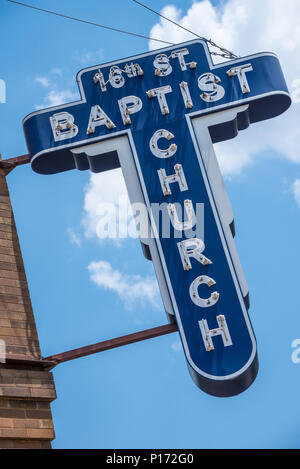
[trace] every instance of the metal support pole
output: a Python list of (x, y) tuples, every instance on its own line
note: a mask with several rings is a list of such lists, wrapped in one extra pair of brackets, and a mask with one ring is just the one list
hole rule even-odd
[(1, 154), (0, 157), (0, 169), (4, 170), (5, 175), (9, 174), (15, 167), (26, 164), (30, 163), (30, 156), (29, 154), (25, 154), (17, 157), (14, 157), (2, 160)]
[(50, 365), (50, 369), (61, 363), (79, 358), (96, 353), (102, 352), (108, 350), (133, 343), (167, 334), (178, 331), (177, 325), (173, 323), (174, 324), (168, 324), (150, 329), (130, 334), (116, 338), (104, 341), (94, 344), (57, 354), (43, 358), (49, 363), (55, 363), (54, 365)]

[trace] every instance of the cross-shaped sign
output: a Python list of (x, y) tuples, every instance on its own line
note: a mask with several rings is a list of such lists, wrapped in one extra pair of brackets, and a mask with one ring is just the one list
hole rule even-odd
[[(196, 384), (205, 391), (216, 396), (231, 396), (243, 391), (254, 381), (258, 368), (256, 342), (248, 314), (248, 289), (233, 240), (233, 216), (213, 148), (213, 143), (233, 138), (250, 124), (279, 115), (289, 107), (291, 102), (278, 59), (273, 53), (262, 53), (213, 65), (206, 42), (197, 40), (82, 70), (77, 77), (81, 97), (80, 101), (35, 112), (25, 118), (23, 124), (33, 170), (44, 175), (76, 168), (80, 170), (104, 171), (121, 166), (131, 202), (146, 206), (150, 230), (141, 235), (146, 254), (153, 261), (165, 308), (170, 319), (177, 322), (190, 373)], [(166, 230), (166, 219), (171, 223), (172, 230)]]

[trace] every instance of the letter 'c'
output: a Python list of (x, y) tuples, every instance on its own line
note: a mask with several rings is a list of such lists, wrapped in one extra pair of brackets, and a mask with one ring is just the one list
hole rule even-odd
[(191, 283), (189, 292), (190, 294), (191, 299), (193, 303), (200, 307), (205, 308), (210, 307), (214, 305), (218, 302), (219, 298), (219, 294), (217, 291), (213, 292), (209, 298), (208, 299), (204, 299), (200, 297), (198, 291), (198, 287), (202, 284), (204, 284), (210, 287), (214, 285), (215, 285), (216, 282), (211, 278), (205, 275), (201, 275), (203, 276), (199, 276)]
[(177, 146), (176, 144), (172, 144), (166, 149), (160, 149), (158, 146), (158, 140), (162, 138), (164, 138), (168, 140), (170, 140), (174, 138), (173, 134), (167, 130), (163, 129), (160, 129), (155, 132), (151, 138), (149, 143), (150, 149), (153, 155), (159, 158), (167, 158), (171, 157), (175, 154), (177, 150)]

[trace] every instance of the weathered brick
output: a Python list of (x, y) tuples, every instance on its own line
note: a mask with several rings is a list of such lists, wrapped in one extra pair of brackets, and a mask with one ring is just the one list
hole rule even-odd
[(27, 372), (27, 376), (30, 378), (37, 379), (42, 379), (42, 380), (46, 379), (54, 385), (53, 375), (51, 372), (45, 371), (32, 370), (28, 370)]
[[(16, 230), (12, 230), (10, 231), (6, 229), (6, 231), (0, 230), (0, 239), (5, 239), (12, 240), (17, 242), (18, 240), (17, 232)], [(5, 226), (4, 224), (3, 226)]]
[(16, 295), (6, 294), (0, 293), (0, 305), (8, 303), (9, 304), (23, 304), (21, 305), (31, 304), (30, 298), (26, 295), (20, 296)]
[(8, 248), (13, 250), (17, 255), (21, 256), (21, 252), (19, 244), (16, 239), (6, 239), (0, 238), (0, 246), (3, 248)]
[(0, 311), (0, 318), (13, 320), (28, 321), (26, 320), (31, 319), (34, 317), (28, 311), (28, 313), (5, 311)]
[(1, 205), (3, 204), (0, 204), (0, 216), (3, 217), (11, 218), (12, 217), (12, 213), (11, 208), (7, 205), (3, 208)]
[(26, 416), (25, 409), (14, 409), (8, 408), (10, 409), (0, 409), (0, 418), (5, 418), (14, 419), (18, 418), (19, 419), (25, 419)]
[[(24, 272), (9, 270), (0, 268), (0, 278), (12, 279), (25, 281), (26, 279), (25, 274)], [(1, 283), (1, 279), (0, 281)]]
[(2, 281), (0, 279), (0, 294), (5, 294), (18, 296), (23, 297), (29, 297), (29, 291), (26, 287), (22, 287), (12, 286), (3, 285)]
[(31, 400), (11, 400), (10, 403), (10, 408), (13, 409), (21, 409), (28, 410), (28, 409), (32, 410), (37, 408), (37, 401)]
[[(9, 440), (12, 441), (13, 441), (12, 446), (13, 449), (51, 449), (51, 444), (46, 440), (34, 440), (30, 439), (24, 440), (21, 439), (17, 440)], [(8, 440), (2, 440), (4, 441), (8, 441)], [(1, 446), (1, 441), (0, 444)]]
[(0, 231), (3, 232), (8, 233), (10, 236), (12, 240), (13, 236), (14, 234), (16, 240), (17, 234), (16, 228), (15, 228), (10, 225), (6, 225), (8, 224), (1, 223), (0, 226)]
[(44, 401), (36, 401), (37, 407), (38, 409), (42, 409), (47, 410), (49, 409), (49, 403)]
[(15, 253), (13, 255), (9, 255), (6, 251), (6, 253), (1, 253), (0, 251), (0, 261), (6, 262), (19, 265), (20, 263), (22, 266), (22, 259), (20, 256), (16, 256)]
[(49, 408), (49, 403), (48, 405), (48, 409), (29, 409), (31, 410), (26, 409), (25, 414), (26, 412), (26, 417), (32, 419), (51, 419), (51, 411)]
[[(0, 261), (0, 269), (24, 273), (25, 271), (23, 266), (15, 264), (9, 263), (11, 262)], [(0, 228), (1, 230), (1, 225)]]
[(43, 419), (39, 420), (39, 424), (40, 428), (51, 429), (55, 428), (53, 426), (52, 416), (48, 419)]
[(13, 382), (16, 386), (20, 386), (27, 385), (33, 388), (49, 389), (53, 389), (53, 383), (45, 379), (46, 380), (27, 378), (28, 377), (24, 378), (14, 378)]
[(15, 249), (13, 247), (3, 246), (2, 246), (0, 242), (0, 254), (5, 255), (13, 256), (17, 256), (20, 257), (20, 262), (21, 262), (21, 258), (20, 255), (22, 254), (19, 252), (17, 253)]
[(25, 429), (13, 428), (0, 428), (0, 438), (11, 438), (15, 439), (16, 438), (28, 438), (28, 430), (24, 428)]
[(6, 409), (10, 407), (10, 401), (6, 399), (0, 398), (0, 409), (6, 408)]
[(16, 383), (16, 378), (14, 377), (9, 377), (5, 376), (7, 377), (0, 376), (0, 385), (4, 384), (7, 385), (11, 385), (11, 384), (15, 385)]
[(22, 377), (24, 378), (28, 376), (28, 371), (24, 369), (16, 369), (12, 367), (5, 366), (5, 364), (1, 364), (0, 371), (0, 376), (7, 377), (17, 377), (21, 378)]
[(11, 320), (10, 323), (10, 327), (15, 328), (23, 329), (27, 329), (30, 328), (35, 330), (35, 324), (33, 320), (20, 321), (16, 320)]
[(31, 313), (32, 315), (32, 308), (30, 304), (25, 304), (7, 303), (0, 301), (0, 311), (20, 312), (23, 313)]
[(0, 418), (0, 428), (13, 428), (15, 426), (14, 423), (13, 419), (9, 418)]
[(48, 389), (34, 388), (30, 388), (30, 395), (35, 398), (44, 399), (51, 401), (55, 399), (56, 399), (56, 393), (54, 389)]
[[(40, 428), (53, 429), (52, 420), (48, 420), (32, 419), (27, 418), (25, 419), (18, 419), (12, 420), (12, 426), (15, 428), (33, 428), (38, 429)], [(47, 423), (43, 422), (48, 422), (48, 425)]]
[[(28, 348), (28, 338), (20, 337), (14, 337), (6, 336), (5, 338), (6, 346), (16, 345), (17, 346), (27, 346)], [(39, 347), (39, 343), (37, 339), (35, 340), (30, 339), (30, 343), (36, 347)]]
[(9, 195), (7, 182), (5, 177), (4, 176), (5, 174), (2, 170), (1, 175), (2, 173), (2, 177), (0, 177), (0, 194), (5, 196), (8, 195)]
[(0, 327), (11, 327), (11, 322), (7, 319), (1, 319), (0, 317)]
[(10, 439), (1, 439), (0, 442), (0, 449), (17, 449), (14, 446), (14, 440)]
[(0, 327), (0, 337), (11, 336), (30, 337), (36, 337), (36, 331), (34, 330), (27, 329), (29, 330), (27, 330), (14, 327)]
[[(24, 387), (25, 388), (19, 387), (0, 386), (0, 396), (15, 398), (19, 397), (20, 398), (28, 398), (32, 396), (30, 388)], [(33, 396), (31, 397), (35, 397), (37, 396)]]
[(5, 217), (0, 215), (0, 225), (7, 225), (11, 227), (12, 220), (11, 217), (9, 217), (5, 216)]
[(55, 438), (54, 431), (51, 429), (27, 429), (27, 437), (29, 438), (44, 439), (51, 440)]
[(9, 198), (8, 199), (4, 201), (2, 200), (0, 200), (0, 208), (4, 210), (11, 210), (11, 204)]
[(28, 337), (28, 344), (27, 346), (23, 346), (7, 345), (6, 348), (6, 353), (8, 358), (9, 356), (10, 355), (22, 355), (22, 356), (30, 354), (31, 357), (40, 357), (40, 351), (39, 347), (35, 346), (32, 341)]
[[(18, 363), (13, 364), (10, 360), (8, 364), (0, 364), (0, 448), (26, 448), (47, 449), (51, 448), (50, 442), (54, 437), (52, 418), (50, 404), (56, 397), (52, 373), (42, 369)], [(40, 357), (40, 350), (34, 318), (17, 232), (6, 181), (0, 170), (0, 338), (5, 340), (7, 357), (17, 356)]]

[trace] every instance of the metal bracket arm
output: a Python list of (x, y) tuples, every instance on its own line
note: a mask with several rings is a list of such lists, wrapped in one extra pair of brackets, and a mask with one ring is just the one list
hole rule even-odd
[(59, 364), (68, 361), (84, 357), (93, 354), (98, 353), (118, 347), (164, 335), (177, 331), (178, 329), (176, 324), (172, 323), (126, 335), (97, 343), (46, 357), (37, 357), (21, 355), (16, 355), (8, 354), (5, 360), (5, 364), (10, 365), (27, 366), (35, 366), (50, 370)]
[(2, 160), (1, 155), (0, 156), (0, 170), (2, 170), (6, 176), (8, 174), (18, 166), (30, 163), (30, 156), (29, 154), (25, 154), (17, 157), (14, 157)]

